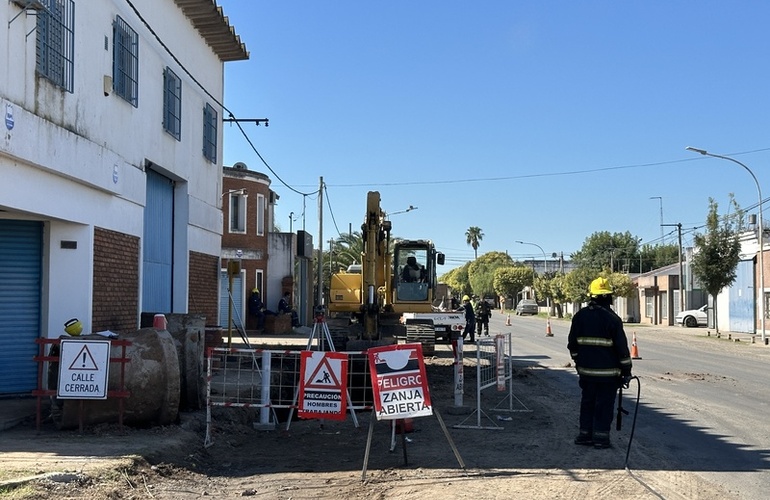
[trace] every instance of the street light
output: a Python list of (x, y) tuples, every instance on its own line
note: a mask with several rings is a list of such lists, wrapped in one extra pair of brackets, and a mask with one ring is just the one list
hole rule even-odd
[[(515, 243), (535, 246), (540, 249), (543, 255), (544, 259), (544, 276), (547, 272), (547, 258), (545, 252), (541, 246), (534, 243), (517, 240), (516, 239)], [(546, 296), (547, 312), (547, 321), (546, 336), (553, 336), (551, 332), (550, 323), (550, 299)]]
[(759, 210), (758, 215), (758, 237), (759, 253), (760, 295), (759, 299), (760, 303), (761, 325), (761, 338), (763, 344), (767, 342), (765, 335), (765, 304), (764, 289), (765, 285), (764, 274), (764, 247), (763, 234), (764, 230), (763, 223), (763, 212), (762, 205), (763, 201), (760, 184), (755, 175), (750, 168), (741, 162), (731, 157), (710, 153), (705, 150), (687, 146), (686, 150), (695, 152), (705, 156), (709, 156), (730, 161), (739, 165), (749, 172), (756, 185), (758, 196), (758, 206)]
[(664, 244), (664, 239), (663, 218), (663, 198), (660, 196), (655, 196), (648, 198), (651, 199), (658, 199), (660, 203), (660, 216), (661, 236), (661, 244)]
[(418, 209), (419, 208), (411, 205), (407, 208), (407, 209), (390, 213), (387, 213), (386, 211), (386, 216), (390, 216), (398, 214), (406, 213), (410, 211)]

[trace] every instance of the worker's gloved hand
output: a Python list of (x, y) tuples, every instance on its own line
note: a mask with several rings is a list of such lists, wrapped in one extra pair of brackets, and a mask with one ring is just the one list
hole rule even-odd
[(622, 377), (622, 386), (624, 389), (628, 389), (629, 387), (630, 382), (632, 378), (632, 376), (631, 375), (627, 375)]

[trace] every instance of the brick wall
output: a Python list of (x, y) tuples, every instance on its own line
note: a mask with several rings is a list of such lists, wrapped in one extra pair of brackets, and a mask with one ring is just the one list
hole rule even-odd
[(139, 238), (97, 227), (94, 231), (93, 307), (92, 316), (92, 328), (94, 332), (106, 330), (121, 332), (137, 330), (139, 280)]
[(215, 256), (194, 252), (190, 252), (189, 286), (188, 309), (191, 314), (200, 314), (206, 316), (206, 325), (218, 325), (219, 271), (219, 258)]

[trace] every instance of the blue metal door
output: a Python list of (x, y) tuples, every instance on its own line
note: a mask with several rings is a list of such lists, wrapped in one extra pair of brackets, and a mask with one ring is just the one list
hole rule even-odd
[(173, 181), (148, 168), (147, 173), (146, 202), (144, 217), (142, 296), (142, 312), (166, 313), (172, 312), (173, 216)]
[(40, 335), (41, 298), (42, 248), (43, 226), (41, 222), (9, 220), (0, 220), (0, 394), (6, 395), (29, 393), (37, 387), (37, 366), (33, 358), (39, 352), (35, 341)]
[(736, 271), (736, 279), (729, 291), (729, 331), (739, 333), (755, 333), (755, 302), (756, 304), (754, 277), (754, 260), (739, 261)]

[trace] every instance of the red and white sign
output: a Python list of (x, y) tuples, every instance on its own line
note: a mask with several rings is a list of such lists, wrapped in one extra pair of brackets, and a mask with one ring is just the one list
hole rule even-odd
[(299, 399), (298, 414), (299, 418), (317, 418), (335, 420), (344, 420), (346, 415), (347, 396), (347, 355), (343, 353), (316, 351), (302, 351), (301, 356), (301, 381)]
[(378, 420), (385, 420), (402, 419), (432, 415), (432, 407), (429, 394), (421, 344), (413, 344), (392, 345), (367, 349), (372, 380), (376, 416)]
[(497, 391), (505, 391), (506, 387), (505, 379), (506, 375), (505, 362), (505, 349), (504, 336), (499, 334), (495, 336), (496, 371), (497, 379)]

